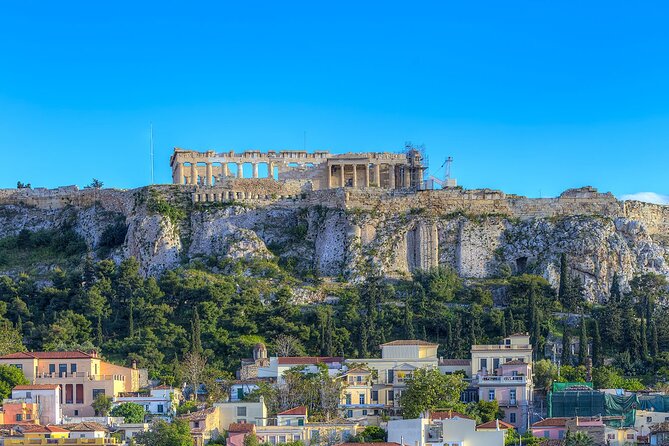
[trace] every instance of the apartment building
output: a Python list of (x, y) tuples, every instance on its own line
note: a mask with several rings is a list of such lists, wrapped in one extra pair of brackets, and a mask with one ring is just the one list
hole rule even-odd
[[(437, 344), (419, 340), (395, 340), (381, 345), (381, 358), (348, 359), (347, 364), (352, 369), (367, 367), (375, 376), (372, 380), (372, 385), (369, 391), (369, 403), (375, 407), (366, 408), (368, 415), (379, 414), (382, 407), (392, 415), (399, 415), (399, 399), (406, 386), (406, 382), (412, 375), (414, 371), (421, 368), (438, 369)], [(365, 410), (364, 406), (359, 408), (360, 411)]]
[[(55, 384), (31, 384), (15, 386), (12, 390), (11, 399), (3, 401), (3, 408), (5, 412), (5, 423), (17, 422), (34, 420), (34, 422), (45, 425), (54, 424), (60, 424), (62, 421), (61, 402), (60, 397), (61, 390), (59, 385)], [(33, 413), (18, 413), (18, 410), (11, 416), (8, 412), (20, 406), (24, 408), (30, 407)]]
[(97, 395), (102, 394), (113, 397), (122, 392), (131, 392), (139, 390), (140, 376), (138, 369), (120, 366), (103, 361), (95, 352), (89, 353), (81, 351), (70, 351), (68, 352), (21, 352), (0, 356), (0, 364), (13, 366), (22, 370), (27, 379), (33, 384), (45, 384), (58, 385), (60, 389), (60, 400), (62, 407), (62, 414), (66, 416), (94, 416), (94, 411), (91, 405)]

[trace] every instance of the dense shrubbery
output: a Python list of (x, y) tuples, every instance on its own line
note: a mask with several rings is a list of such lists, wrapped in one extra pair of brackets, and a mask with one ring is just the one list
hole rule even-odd
[(56, 263), (79, 257), (87, 251), (86, 242), (73, 229), (67, 227), (58, 229), (34, 231), (21, 230), (18, 235), (6, 237), (0, 240), (0, 267), (31, 267), (40, 262), (48, 261), (52, 263)]
[[(503, 300), (493, 306), (490, 282), (464, 282), (448, 268), (416, 273), (413, 279), (390, 282), (372, 277), (360, 285), (328, 284), (327, 294), (337, 298), (336, 303), (304, 306), (293, 304), (292, 288), (302, 281), (273, 260), (235, 261), (212, 258), (165, 273), (159, 278), (142, 278), (134, 258), (117, 265), (108, 259), (95, 263), (89, 259), (54, 270), (47, 284), (30, 275), (16, 277), (0, 276), (0, 321), (8, 321), (22, 336), (29, 349), (99, 348), (106, 357), (123, 362), (134, 360), (164, 382), (178, 384), (184, 381), (182, 366), (184, 355), (196, 345), (207, 360), (207, 376), (227, 376), (239, 367), (240, 358), (250, 357), (254, 343), (265, 341), (272, 353), (277, 351), (279, 339), (293, 338), (303, 353), (355, 357), (378, 356), (380, 344), (394, 339), (417, 338), (440, 343), (439, 356), (467, 359), (472, 343), (497, 343), (501, 338), (515, 332), (529, 332), (539, 359), (550, 334), (558, 339), (566, 329), (567, 334), (592, 339), (595, 366), (602, 366), (604, 357), (613, 358), (617, 375), (643, 375), (646, 381), (669, 375), (669, 316), (665, 308), (655, 305), (664, 289), (663, 280), (651, 275), (642, 276), (632, 283), (632, 292), (624, 294), (614, 288), (606, 312), (576, 299), (573, 289), (561, 297), (543, 278), (525, 274), (495, 279), (494, 288), (504, 287)], [(81, 259), (86, 247), (73, 230), (54, 232), (23, 233), (1, 242), (0, 246), (35, 257), (42, 250), (59, 256), (76, 254)], [(565, 326), (555, 315), (566, 307), (581, 308), (584, 323), (577, 327)], [(108, 233), (109, 245), (120, 241), (122, 229), (120, 224)], [(584, 358), (565, 357), (562, 365), (575, 365)], [(610, 377), (606, 380), (632, 386), (638, 384)], [(548, 370), (546, 380), (552, 379)]]

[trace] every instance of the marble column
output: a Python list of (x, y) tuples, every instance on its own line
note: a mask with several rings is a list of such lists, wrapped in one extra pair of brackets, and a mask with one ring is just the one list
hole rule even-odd
[(222, 163), (222, 172), (225, 177), (229, 176), (229, 170), (227, 162), (223, 162), (225, 163)]
[(370, 184), (370, 169), (369, 164), (365, 164), (364, 167), (365, 168), (364, 173), (365, 183), (364, 183), (366, 188), (369, 188)]
[(407, 187), (411, 187), (411, 174), (410, 169), (408, 165), (404, 165), (404, 187), (409, 188)]
[(274, 179), (274, 164), (273, 162), (269, 162), (268, 165), (268, 178), (273, 179)]
[(258, 178), (258, 163), (252, 163), (252, 177), (254, 178)]
[(243, 178), (243, 163), (237, 163), (237, 177), (239, 178)]
[(212, 163), (206, 163), (206, 169), (204, 185), (211, 186), (213, 183), (213, 176)]
[(198, 176), (196, 163), (191, 163), (191, 169), (190, 184), (197, 184), (197, 176)]
[(328, 189), (331, 189), (332, 187), (332, 170), (333, 170), (332, 166), (328, 165), (327, 166), (327, 185)]
[(352, 188), (357, 188), (357, 169), (358, 165), (357, 164), (353, 164), (352, 166), (353, 168)]
[(184, 184), (183, 164), (184, 163), (177, 163), (176, 170), (176, 176), (175, 181), (176, 179), (176, 184)]
[(345, 187), (344, 180), (345, 182), (344, 169), (344, 164), (341, 164), (339, 165), (340, 169), (340, 187)]
[(374, 175), (377, 187), (381, 187), (381, 179), (380, 164), (378, 163), (377, 162), (374, 166)]
[(389, 164), (389, 189), (394, 189), (396, 188), (395, 175), (395, 165), (393, 164)]

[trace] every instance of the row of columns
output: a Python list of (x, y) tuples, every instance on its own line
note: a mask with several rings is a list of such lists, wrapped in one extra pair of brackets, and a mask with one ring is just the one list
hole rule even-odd
[[(177, 163), (176, 170), (175, 179), (178, 184), (197, 184), (199, 173), (198, 167), (196, 163), (190, 163), (189, 179), (185, 179), (185, 172), (186, 166), (182, 163)], [(213, 173), (213, 163), (206, 163), (205, 168), (205, 185), (212, 185), (214, 176)], [(258, 163), (252, 163), (252, 178), (259, 178), (259, 172)], [(244, 178), (243, 171), (243, 167), (244, 163), (236, 163), (237, 167), (237, 178)], [(230, 171), (227, 163), (222, 163), (221, 166), (223, 176), (230, 176)], [(269, 162), (268, 165), (269, 178), (273, 178), (273, 173), (275, 165), (273, 162)]]
[[(355, 188), (359, 187), (358, 182), (358, 177), (357, 173), (359, 167), (363, 167), (364, 173), (363, 183), (360, 187), (370, 187), (370, 167), (368, 163), (342, 163), (340, 164), (330, 164), (328, 168), (327, 181), (329, 189), (333, 187), (332, 181), (334, 170), (339, 169), (339, 187), (345, 187), (345, 178), (347, 168), (353, 172), (351, 187)], [(390, 190), (397, 188), (396, 168), (400, 166), (400, 171), (403, 172), (400, 183), (400, 187), (411, 187), (411, 171), (408, 165), (387, 164), (389, 179), (388, 181)], [(382, 187), (381, 180), (381, 164), (373, 164), (374, 178), (376, 182), (376, 187)]]

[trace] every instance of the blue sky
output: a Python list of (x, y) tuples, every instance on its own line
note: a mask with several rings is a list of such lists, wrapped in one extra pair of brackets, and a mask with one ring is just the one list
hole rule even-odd
[(4, 0), (0, 6), (0, 187), (15, 187), (17, 179), (36, 186), (85, 185), (94, 177), (113, 187), (137, 187), (150, 182), (149, 123), (154, 125), (157, 183), (170, 181), (168, 158), (174, 146), (201, 150), (302, 149), (305, 130), (308, 149), (343, 151), (400, 150), (406, 140), (425, 145), (434, 172), (448, 154), (454, 157), (453, 174), (467, 188), (488, 187), (531, 196), (554, 196), (566, 188), (588, 185), (619, 195), (646, 192), (669, 196), (669, 5), (665, 2), (594, 1), (350, 2), (108, 2), (39, 2), (27, 0)]

